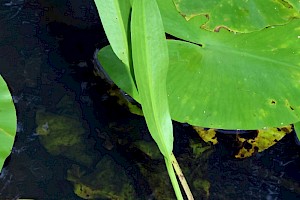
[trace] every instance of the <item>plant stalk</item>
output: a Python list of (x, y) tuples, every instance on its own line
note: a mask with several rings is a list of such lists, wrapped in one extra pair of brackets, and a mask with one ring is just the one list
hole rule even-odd
[(165, 158), (165, 162), (169, 176), (175, 193), (177, 200), (183, 200), (183, 198), (178, 181), (176, 177), (176, 175), (174, 171), (174, 169), (172, 165), (172, 163), (169, 159)]
[(179, 165), (173, 153), (172, 153), (170, 158), (171, 160), (171, 162), (179, 179), (182, 186), (188, 199), (189, 200), (194, 200), (194, 198), (189, 187), (187, 182)]

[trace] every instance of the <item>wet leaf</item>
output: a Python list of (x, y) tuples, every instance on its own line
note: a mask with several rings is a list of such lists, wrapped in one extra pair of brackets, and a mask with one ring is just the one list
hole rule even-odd
[(190, 140), (190, 145), (189, 145), (192, 150), (193, 154), (196, 157), (194, 158), (198, 158), (201, 157), (203, 153), (210, 149), (211, 149), (211, 148), (210, 144), (209, 146), (205, 146), (201, 143), (197, 142), (195, 142), (192, 140)]
[(201, 190), (199, 191), (203, 190), (206, 198), (209, 199), (210, 194), (209, 189), (210, 191), (211, 184), (208, 180), (202, 179), (198, 179), (194, 181), (193, 184), (194, 188), (198, 191)]
[(213, 129), (205, 129), (201, 127), (195, 126), (193, 126), (193, 128), (204, 141), (208, 143), (209, 142), (210, 142), (214, 145), (218, 143), (215, 130)]
[(261, 152), (267, 149), (275, 144), (280, 140), (287, 134), (292, 132), (292, 128), (291, 125), (279, 128), (268, 128), (260, 130), (258, 130), (258, 134), (256, 138), (252, 139), (247, 139), (243, 138), (240, 136), (238, 136), (238, 140), (243, 144), (243, 146), (235, 157), (238, 158), (243, 158), (252, 156), (253, 154), (257, 152)]

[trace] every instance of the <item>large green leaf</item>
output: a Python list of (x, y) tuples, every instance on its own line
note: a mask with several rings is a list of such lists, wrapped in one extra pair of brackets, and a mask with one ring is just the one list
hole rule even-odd
[[(195, 125), (207, 127), (229, 129), (260, 129), (264, 127), (276, 127), (300, 121), (300, 85), (299, 81), (300, 77), (300, 41), (299, 37), (300, 33), (299, 20), (295, 20), (284, 26), (280, 26), (249, 34), (233, 34), (228, 32), (212, 33), (203, 39), (206, 43), (202, 48), (198, 45), (179, 41), (169, 41), (170, 64), (167, 82), (167, 87), (169, 98), (169, 103), (172, 119), (182, 122), (186, 122)], [(110, 60), (113, 64), (113, 54)], [(272, 38), (277, 38), (275, 43)]]
[[(240, 129), (258, 129), (273, 126), (280, 126), (299, 121), (299, 102), (298, 98), (300, 88), (299, 84), (300, 64), (300, 20), (295, 20), (283, 26), (275, 26), (256, 32), (245, 34), (236, 34), (223, 30), (217, 33), (206, 31), (200, 28), (196, 21), (187, 21), (177, 12), (172, 0), (159, 1), (159, 6), (162, 14), (165, 29), (168, 33), (180, 38), (203, 45), (202, 47), (190, 44), (174, 45), (177, 47), (170, 47), (170, 65), (168, 77), (168, 89), (171, 114), (173, 119), (188, 122), (195, 125), (217, 128)], [(182, 85), (174, 84), (178, 80)], [(193, 69), (194, 73), (189, 72)]]
[(169, 72), (167, 81), (170, 107), (172, 118), (182, 122), (187, 122), (191, 124), (207, 127), (229, 129), (260, 129), (264, 127), (276, 127), (300, 121), (300, 49), (300, 20), (296, 20), (284, 26), (280, 26), (249, 34), (233, 34), (229, 32), (212, 33), (205, 38), (202, 46), (181, 42), (169, 42), (170, 62)]
[(203, 28), (211, 31), (218, 30), (221, 26), (237, 32), (248, 32), (260, 30), (268, 26), (284, 24), (291, 20), (292, 18), (300, 16), (299, 7), (300, 2), (297, 0), (250, 0), (209, 0), (211, 1), (201, 0), (192, 1), (190, 0), (173, 0), (177, 9), (183, 17), (184, 17), (188, 20), (196, 16), (202, 16), (202, 18), (208, 18), (207, 23), (203, 24)]
[(166, 87), (166, 80), (169, 61), (167, 43), (165, 37), (163, 25), (160, 15), (160, 13), (155, 0), (135, 0), (133, 3), (132, 20), (131, 27), (132, 49), (135, 76), (141, 104), (148, 128), (163, 155), (167, 158), (170, 158), (173, 147), (173, 134), (171, 118), (169, 112)]
[(2, 168), (5, 160), (10, 154), (14, 141), (16, 133), (16, 113), (14, 105), (8, 88), (5, 82), (2, 77), (1, 75), (0, 78), (0, 172)]
[[(172, 119), (182, 122), (186, 122), (195, 125), (214, 128), (233, 129), (260, 129), (264, 127), (276, 127), (300, 121), (300, 104), (299, 100), (300, 92), (300, 20), (295, 20), (283, 26), (275, 26), (259, 31), (246, 34), (236, 34), (223, 30), (217, 33), (206, 31), (200, 28), (195, 21), (187, 21), (177, 12), (171, 0), (158, 1), (163, 18), (164, 27), (167, 32), (177, 37), (190, 41), (199, 45), (176, 41), (169, 41), (170, 64), (167, 82), (168, 97)], [(110, 55), (111, 63), (114, 64), (114, 55)]]

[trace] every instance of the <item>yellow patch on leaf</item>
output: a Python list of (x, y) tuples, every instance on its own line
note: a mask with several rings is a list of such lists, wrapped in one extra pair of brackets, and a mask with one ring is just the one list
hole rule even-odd
[[(234, 156), (237, 158), (244, 158), (252, 156), (253, 154), (257, 152), (261, 152), (277, 143), (280, 140), (287, 134), (293, 131), (291, 125), (290, 125), (279, 128), (270, 128), (258, 130), (258, 134), (256, 138), (252, 139), (247, 139), (243, 138), (240, 136), (237, 137), (240, 142), (241, 142), (242, 146), (237, 155)], [(245, 146), (252, 146), (249, 148), (245, 148)]]
[(214, 129), (209, 129), (205, 130), (204, 128), (196, 126), (193, 126), (194, 129), (203, 140), (208, 143), (209, 142), (210, 142), (214, 145), (218, 143), (216, 136), (216, 133)]

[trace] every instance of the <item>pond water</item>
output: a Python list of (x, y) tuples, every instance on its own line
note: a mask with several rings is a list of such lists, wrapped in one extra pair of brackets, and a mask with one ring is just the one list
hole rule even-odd
[[(96, 49), (108, 44), (92, 0), (61, 1), (57, 0), (2, 0), (0, 4), (0, 72), (9, 85), (16, 107), (18, 119), (18, 130), (11, 156), (7, 160), (0, 176), (0, 199), (17, 199), (21, 198), (44, 199), (175, 199), (163, 161), (147, 130), (143, 117), (131, 114), (120, 102), (117, 88), (110, 85), (94, 73), (93, 55)], [(239, 159), (234, 157), (237, 150), (235, 144), (236, 136), (231, 134), (218, 134), (219, 143), (215, 146), (204, 143), (190, 126), (174, 122), (174, 132), (175, 136), (174, 151), (194, 194), (196, 199), (265, 199), (269, 200), (292, 199), (300, 199), (300, 147), (296, 144), (293, 133), (288, 134), (274, 146), (249, 158)]]

